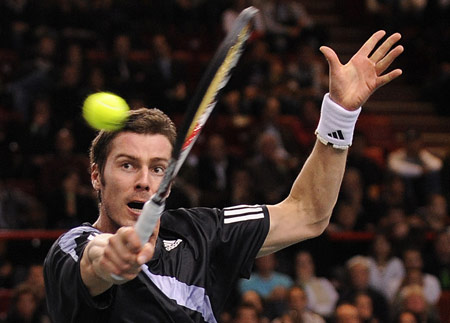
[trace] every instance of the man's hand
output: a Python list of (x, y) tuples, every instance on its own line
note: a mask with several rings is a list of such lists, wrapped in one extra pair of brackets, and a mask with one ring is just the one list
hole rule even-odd
[(342, 65), (336, 53), (330, 47), (322, 46), (320, 50), (326, 58), (329, 64), (329, 78), (330, 98), (336, 103), (348, 110), (354, 110), (363, 105), (373, 92), (380, 87), (388, 83), (402, 74), (401, 69), (396, 69), (386, 74), (382, 74), (403, 51), (403, 47), (399, 45), (392, 49), (395, 43), (400, 40), (401, 35), (396, 33), (387, 38), (379, 47), (374, 50), (377, 44), (385, 35), (385, 31), (378, 31), (372, 35), (347, 64)]
[[(114, 284), (122, 284), (135, 278), (141, 270), (141, 265), (147, 262), (153, 257), (156, 243), (156, 236), (154, 235), (150, 238), (149, 242), (142, 247), (138, 236), (133, 227), (122, 227), (114, 234), (103, 234), (96, 236), (93, 240), (89, 242), (86, 248), (81, 261), (81, 274), (84, 282), (93, 296), (98, 295), (108, 289)], [(114, 279), (112, 275), (120, 276), (121, 280)]]

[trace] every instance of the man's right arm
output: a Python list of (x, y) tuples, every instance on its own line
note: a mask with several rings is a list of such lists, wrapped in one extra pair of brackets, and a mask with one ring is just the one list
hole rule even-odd
[[(153, 257), (156, 241), (156, 237), (152, 236), (149, 241), (142, 247), (136, 232), (133, 227), (122, 227), (114, 234), (101, 234), (96, 236), (89, 242), (84, 251), (80, 263), (80, 268), (81, 278), (92, 296), (96, 296), (101, 294), (110, 288), (115, 284), (122, 284), (135, 278), (141, 270), (141, 265), (147, 262)], [(113, 278), (113, 275), (121, 277), (121, 280)]]

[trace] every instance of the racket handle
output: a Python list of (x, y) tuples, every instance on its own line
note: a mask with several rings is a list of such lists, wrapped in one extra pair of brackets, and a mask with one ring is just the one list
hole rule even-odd
[(161, 215), (165, 208), (165, 200), (160, 203), (156, 203), (153, 199), (149, 199), (144, 205), (142, 212), (137, 221), (135, 225), (135, 229), (141, 241), (141, 245), (147, 243)]

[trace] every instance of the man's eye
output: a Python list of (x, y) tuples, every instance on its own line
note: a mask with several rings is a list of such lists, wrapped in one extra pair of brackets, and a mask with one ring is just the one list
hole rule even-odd
[(128, 170), (132, 169), (132, 164), (130, 163), (123, 163), (122, 166), (123, 169)]
[(154, 172), (155, 173), (161, 175), (163, 175), (165, 172), (165, 168), (160, 166), (156, 167), (155, 166), (153, 170)]

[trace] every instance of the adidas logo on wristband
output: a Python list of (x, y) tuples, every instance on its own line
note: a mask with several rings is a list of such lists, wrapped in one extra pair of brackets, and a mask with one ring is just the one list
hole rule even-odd
[(336, 130), (338, 131), (332, 132), (327, 134), (328, 136), (333, 138), (343, 140), (345, 139), (341, 130)]
[(351, 146), (353, 137), (353, 133), (357, 119), (361, 110), (361, 107), (355, 110), (347, 110), (337, 104), (331, 100), (328, 93), (324, 97), (324, 99), (322, 103), (320, 119), (316, 132), (317, 137), (324, 145), (331, 145), (335, 148), (344, 150)]

